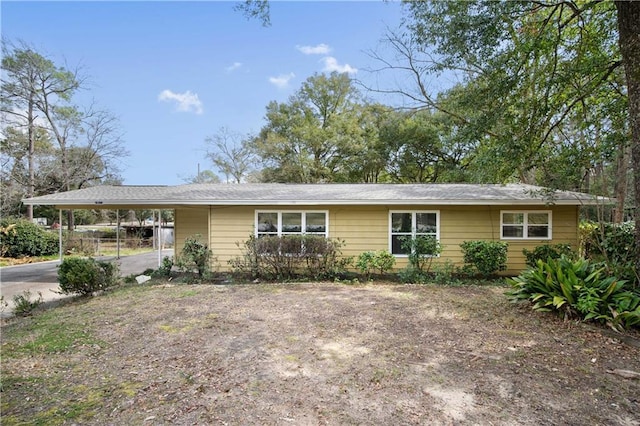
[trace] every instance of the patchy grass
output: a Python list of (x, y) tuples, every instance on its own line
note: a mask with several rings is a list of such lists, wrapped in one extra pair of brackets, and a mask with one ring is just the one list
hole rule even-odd
[(14, 258), (0, 257), (0, 267), (19, 265), (25, 264), (36, 263), (47, 261), (58, 260), (59, 258), (59, 254), (53, 254), (55, 255), (43, 256), (28, 256), (20, 258)]
[[(561, 321), (558, 317), (531, 312), (528, 307), (508, 303), (501, 287), (367, 284), (354, 286), (331, 283), (243, 285), (168, 285), (133, 285), (104, 293), (101, 297), (76, 300), (26, 318), (14, 318), (2, 323), (2, 424), (293, 424), (638, 424), (640, 409), (640, 381), (611, 374), (616, 369), (640, 371), (640, 349), (587, 324)], [(638, 335), (631, 333), (623, 337), (637, 339)]]

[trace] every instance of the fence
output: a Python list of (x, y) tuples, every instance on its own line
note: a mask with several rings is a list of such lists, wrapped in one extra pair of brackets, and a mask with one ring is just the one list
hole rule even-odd
[[(79, 236), (70, 237), (63, 238), (63, 249), (65, 253), (73, 253), (84, 254), (90, 256), (98, 256), (108, 254), (114, 254), (118, 252), (118, 242), (120, 251), (127, 250), (150, 249), (148, 250), (157, 249), (157, 240), (135, 237), (120, 238), (119, 242), (116, 238), (106, 238)], [(173, 244), (163, 242), (162, 248), (171, 248)]]

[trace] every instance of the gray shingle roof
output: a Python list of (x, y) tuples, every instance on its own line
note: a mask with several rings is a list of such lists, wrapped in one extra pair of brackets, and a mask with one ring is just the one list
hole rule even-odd
[(41, 196), (23, 200), (27, 205), (47, 205), (83, 207), (88, 208), (128, 206), (153, 207), (157, 208), (186, 205), (358, 205), (374, 204), (469, 205), (538, 205), (553, 204), (576, 205), (608, 202), (612, 200), (581, 193), (565, 191), (553, 191), (531, 185), (513, 184), (500, 185), (496, 184), (281, 184), (266, 183), (262, 184), (193, 184), (174, 186), (101, 186)]

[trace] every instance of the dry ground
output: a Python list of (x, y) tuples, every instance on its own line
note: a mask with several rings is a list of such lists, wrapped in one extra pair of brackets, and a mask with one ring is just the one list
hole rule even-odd
[(25, 318), (12, 319), (2, 326), (2, 424), (124, 424), (335, 425), (362, 424), (527, 425), (640, 425), (640, 380), (625, 378), (613, 373), (617, 369), (640, 371), (640, 349), (595, 326), (563, 321), (553, 316), (530, 312), (528, 307), (509, 304), (500, 287), (445, 287), (372, 284), (353, 286), (323, 283), (315, 284), (209, 286), (167, 285), (123, 288), (86, 301), (77, 301)]

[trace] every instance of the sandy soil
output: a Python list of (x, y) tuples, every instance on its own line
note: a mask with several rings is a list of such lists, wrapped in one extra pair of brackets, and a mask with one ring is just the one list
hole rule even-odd
[(208, 286), (169, 285), (118, 290), (84, 302), (75, 302), (55, 309), (57, 322), (70, 330), (82, 323), (86, 338), (79, 337), (71, 349), (45, 354), (23, 351), (24, 345), (37, 339), (33, 318), (17, 318), (3, 324), (2, 403), (3, 425), (40, 418), (66, 424), (293, 425), (405, 424), (482, 425), (640, 425), (640, 380), (622, 377), (617, 370), (640, 371), (638, 333), (621, 337), (589, 324), (566, 322), (554, 316), (531, 312), (528, 307), (510, 304), (499, 287), (447, 287), (373, 284), (353, 286), (329, 283), (312, 284)]

